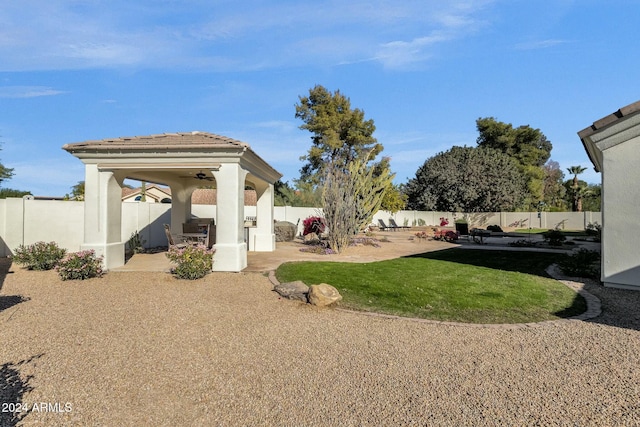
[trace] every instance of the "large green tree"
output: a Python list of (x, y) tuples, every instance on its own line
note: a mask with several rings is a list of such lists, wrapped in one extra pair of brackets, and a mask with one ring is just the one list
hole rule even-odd
[(550, 160), (543, 167), (545, 173), (544, 182), (544, 203), (546, 208), (552, 211), (562, 211), (566, 210), (566, 203), (565, 201), (566, 189), (564, 185), (564, 174), (558, 162)]
[(462, 212), (485, 212), (508, 211), (520, 206), (525, 194), (524, 181), (517, 162), (506, 154), (492, 148), (474, 147), (459, 147), (455, 146), (446, 152), (442, 152), (427, 160), (418, 170), (415, 177), (409, 181), (405, 187), (408, 198), (407, 205), (409, 209)]
[(532, 128), (528, 125), (520, 126), (515, 128), (510, 124), (501, 122), (492, 117), (478, 119), (476, 123), (479, 134), (477, 141), (478, 146), (492, 148), (499, 150), (513, 158), (518, 162), (520, 171), (525, 177), (527, 189), (527, 195), (524, 208), (530, 208), (537, 205), (544, 200), (544, 182), (545, 174), (543, 166), (549, 159), (552, 148), (552, 144), (540, 130)]
[(371, 161), (384, 149), (373, 136), (375, 129), (373, 119), (365, 120), (364, 111), (351, 108), (350, 100), (338, 91), (332, 93), (321, 85), (317, 85), (309, 91), (309, 96), (300, 96), (296, 109), (295, 117), (301, 119), (304, 123), (299, 127), (312, 133), (312, 145), (307, 154), (301, 158), (305, 163), (300, 171), (301, 175), (300, 181), (309, 182), (315, 185), (319, 184), (325, 176), (325, 168), (329, 165), (336, 167), (340, 165), (344, 168), (351, 162), (357, 159), (365, 157)]

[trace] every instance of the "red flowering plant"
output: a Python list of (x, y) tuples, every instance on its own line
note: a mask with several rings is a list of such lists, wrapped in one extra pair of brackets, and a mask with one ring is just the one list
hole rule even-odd
[(319, 236), (321, 234), (325, 231), (325, 224), (323, 218), (315, 216), (317, 217), (310, 217), (306, 218), (303, 222), (303, 237), (311, 233), (314, 233)]

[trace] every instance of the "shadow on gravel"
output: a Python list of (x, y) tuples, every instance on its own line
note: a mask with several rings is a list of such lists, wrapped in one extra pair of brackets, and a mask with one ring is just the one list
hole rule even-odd
[[(1, 312), (18, 304), (29, 300), (29, 299), (19, 295), (0, 295), (0, 312)], [(11, 259), (7, 258), (0, 258), (0, 291), (1, 291), (5, 280), (7, 275), (13, 273), (9, 270), (12, 264)]]
[(12, 264), (12, 262), (10, 258), (0, 258), (0, 289), (1, 291), (6, 277), (8, 274), (12, 274), (13, 273), (9, 270)]
[(585, 284), (585, 290), (599, 298), (602, 305), (602, 314), (596, 318), (588, 320), (588, 322), (606, 325), (616, 327), (640, 331), (640, 291), (606, 288), (602, 284)]
[(33, 387), (29, 384), (33, 377), (31, 375), (24, 377), (20, 374), (20, 367), (30, 363), (44, 355), (40, 354), (16, 363), (10, 362), (4, 364), (0, 366), (0, 401), (3, 405), (0, 415), (0, 426), (17, 426), (28, 414), (28, 408), (22, 406), (28, 403), (22, 401), (25, 394), (33, 390)]

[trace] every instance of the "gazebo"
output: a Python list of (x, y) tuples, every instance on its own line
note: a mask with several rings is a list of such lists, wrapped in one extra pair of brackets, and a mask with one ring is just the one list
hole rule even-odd
[(244, 230), (244, 191), (246, 185), (252, 186), (257, 192), (256, 227), (252, 243), (255, 251), (275, 251), (274, 216), (274, 183), (282, 176), (254, 152), (248, 144), (223, 136), (196, 131), (187, 133), (177, 133), (107, 139), (67, 144), (61, 147), (85, 163), (85, 200), (83, 249), (92, 249), (104, 257), (104, 266), (108, 269), (124, 265), (124, 243), (121, 237), (122, 209), (121, 203), (123, 181), (127, 178), (148, 182), (167, 185), (171, 188), (171, 231), (175, 234), (182, 232), (182, 224), (191, 220), (191, 195), (198, 187), (215, 185), (218, 191), (214, 271), (242, 271), (247, 265), (247, 248)]

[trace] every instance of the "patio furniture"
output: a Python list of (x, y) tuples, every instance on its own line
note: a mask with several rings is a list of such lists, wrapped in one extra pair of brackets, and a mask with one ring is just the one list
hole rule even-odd
[(389, 221), (391, 228), (396, 229), (406, 229), (411, 228), (408, 226), (398, 226), (394, 219), (392, 218), (390, 218)]
[(207, 237), (208, 232), (207, 228), (203, 227), (196, 223), (183, 223), (183, 233), (178, 235), (184, 240), (194, 244), (199, 244), (206, 245), (208, 236)]
[(378, 221), (380, 229), (383, 231), (391, 229), (391, 227), (387, 226), (383, 220), (381, 219), (378, 220)]
[(488, 237), (492, 236), (490, 231), (477, 228), (473, 228), (470, 233), (470, 235), (475, 243), (482, 244), (484, 244), (484, 237)]
[(168, 249), (171, 249), (172, 247), (183, 248), (187, 246), (187, 244), (183, 242), (176, 243), (171, 232), (170, 226), (167, 224), (163, 224), (167, 238), (168, 242)]

